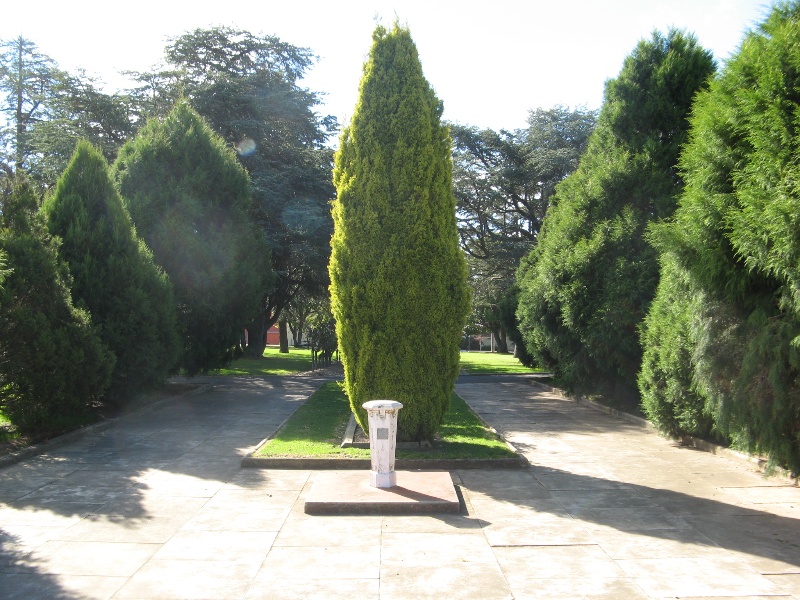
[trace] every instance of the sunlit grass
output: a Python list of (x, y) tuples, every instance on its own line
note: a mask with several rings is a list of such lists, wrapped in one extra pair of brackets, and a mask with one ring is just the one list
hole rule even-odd
[[(260, 449), (257, 457), (293, 457), (302, 458), (315, 457), (370, 458), (370, 449), (352, 448), (341, 448), (340, 444), (351, 412), (348, 399), (340, 383), (330, 382), (325, 384), (300, 407), (270, 442)], [(433, 459), (451, 458), (512, 458), (516, 456), (496, 433), (486, 427), (462, 399), (455, 392), (451, 398), (451, 405), (432, 450), (399, 450), (395, 453), (398, 458)]]
[[(241, 358), (234, 361), (227, 367), (212, 372), (217, 375), (262, 376), (271, 376), (290, 375), (311, 370), (311, 349), (291, 347), (289, 354), (280, 354), (277, 347), (267, 347), (262, 358)], [(538, 372), (537, 370), (526, 367), (510, 354), (503, 354), (475, 351), (477, 352), (461, 352), (461, 369), (468, 374), (522, 374)]]
[(469, 374), (522, 374), (540, 372), (539, 370), (530, 368), (525, 366), (511, 354), (503, 354), (487, 352), (468, 352), (462, 351), (460, 355), (460, 366), (463, 371)]
[(241, 358), (234, 361), (227, 367), (211, 372), (216, 375), (257, 376), (273, 376), (290, 375), (311, 370), (311, 350), (307, 348), (297, 348), (291, 347), (288, 354), (281, 354), (277, 347), (266, 347), (262, 358)]

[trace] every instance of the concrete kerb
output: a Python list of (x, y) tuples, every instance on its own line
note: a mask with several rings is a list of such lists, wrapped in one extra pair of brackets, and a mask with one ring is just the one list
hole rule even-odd
[(23, 448), (0, 457), (0, 468), (5, 467), (59, 448), (67, 444), (77, 441), (87, 435), (98, 433), (110, 428), (121, 420), (131, 415), (155, 410), (163, 404), (177, 398), (205, 393), (214, 386), (210, 385), (201, 385), (196, 389), (171, 396), (153, 402), (120, 416), (103, 420), (63, 434), (51, 439)]
[[(725, 447), (690, 435), (685, 434), (679, 437), (665, 436), (678, 442), (682, 445), (756, 466), (762, 473), (781, 477), (796, 485), (800, 485), (800, 478), (792, 476), (790, 472), (781, 468), (768, 466), (768, 460), (761, 456), (752, 455)], [(558, 388), (532, 380), (527, 380), (530, 385), (543, 389), (566, 400), (585, 405), (604, 413), (618, 418), (630, 423), (650, 430), (663, 435), (651, 422), (646, 419), (604, 405), (585, 398), (579, 395), (573, 396)]]

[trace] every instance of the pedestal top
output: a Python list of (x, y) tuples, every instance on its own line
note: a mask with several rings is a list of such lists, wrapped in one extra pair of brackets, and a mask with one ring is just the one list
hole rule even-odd
[(373, 410), (397, 410), (402, 408), (403, 404), (399, 402), (391, 400), (374, 400), (366, 402), (361, 406), (368, 411)]

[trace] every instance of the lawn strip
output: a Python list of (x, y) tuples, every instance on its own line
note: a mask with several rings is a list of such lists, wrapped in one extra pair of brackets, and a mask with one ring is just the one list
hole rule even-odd
[(264, 352), (262, 357), (243, 357), (232, 361), (230, 365), (212, 372), (213, 375), (237, 376), (251, 376), (258, 377), (291, 375), (302, 372), (310, 371), (312, 367), (311, 350), (306, 348), (291, 348), (289, 353), (280, 353), (279, 348), (267, 347)]
[[(325, 384), (306, 401), (274, 436), (253, 453), (253, 460), (245, 461), (246, 466), (256, 466), (259, 459), (275, 459), (271, 465), (275, 468), (288, 468), (292, 465), (315, 465), (314, 458), (329, 462), (328, 467), (347, 468), (351, 460), (355, 468), (369, 468), (370, 450), (360, 448), (341, 448), (340, 444), (350, 415), (349, 401), (340, 383), (330, 382)], [(484, 425), (464, 401), (455, 392), (439, 434), (431, 449), (411, 450), (402, 449), (396, 452), (398, 469), (404, 464), (418, 468), (438, 468), (445, 463), (472, 461), (477, 465), (486, 466), (520, 462), (520, 457), (496, 433)]]
[(527, 374), (536, 373), (542, 371), (524, 366), (520, 361), (511, 354), (504, 354), (488, 352), (468, 352), (462, 351), (460, 354), (460, 367), (463, 372), (472, 375), (497, 374)]

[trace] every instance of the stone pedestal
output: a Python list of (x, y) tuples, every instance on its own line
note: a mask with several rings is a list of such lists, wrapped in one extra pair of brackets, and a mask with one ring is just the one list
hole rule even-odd
[(389, 400), (374, 400), (362, 404), (363, 408), (367, 410), (371, 455), (371, 463), (370, 486), (378, 488), (390, 488), (395, 486), (397, 482), (395, 469), (394, 471), (398, 412), (403, 406), (400, 402)]

